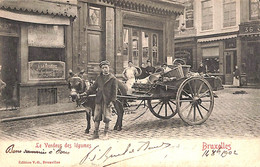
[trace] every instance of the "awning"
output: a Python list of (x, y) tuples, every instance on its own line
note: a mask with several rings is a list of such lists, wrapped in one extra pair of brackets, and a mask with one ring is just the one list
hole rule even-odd
[(209, 42), (223, 40), (235, 38), (237, 37), (236, 33), (235, 35), (222, 36), (216, 37), (206, 38), (198, 39), (198, 42)]
[(3, 18), (18, 21), (32, 23), (44, 24), (59, 25), (70, 25), (70, 21), (68, 17), (45, 15), (39, 15), (25, 14), (19, 13), (3, 10), (0, 9), (0, 19), (1, 17)]
[(0, 0), (0, 9), (12, 11), (14, 10), (24, 12), (30, 12), (34, 13), (50, 15), (54, 15), (70, 17), (76, 17), (77, 13), (77, 1), (73, 0), (70, 0), (74, 2), (72, 3), (68, 3), (65, 1), (61, 0), (58, 2), (47, 0), (5, 0)]
[(239, 36), (244, 37), (254, 38), (255, 37), (260, 37), (260, 33), (250, 33), (246, 34), (239, 34)]
[(168, 14), (174, 13), (177, 14), (183, 14), (184, 8), (184, 6), (179, 3), (175, 1), (165, 0), (98, 0), (104, 2), (113, 4), (116, 6), (121, 6), (119, 7), (135, 10), (149, 13)]

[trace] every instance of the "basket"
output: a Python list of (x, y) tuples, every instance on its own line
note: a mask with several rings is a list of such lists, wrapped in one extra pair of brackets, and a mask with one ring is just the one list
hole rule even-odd
[(148, 84), (138, 83), (133, 83), (135, 84), (131, 87), (136, 91), (142, 92), (145, 91), (145, 92), (151, 90), (153, 86), (152, 84)]
[(163, 75), (165, 77), (170, 77), (168, 78), (176, 77), (176, 79), (180, 79), (186, 77), (187, 77), (187, 75), (189, 71), (191, 66), (189, 65), (179, 65), (173, 68), (173, 69)]

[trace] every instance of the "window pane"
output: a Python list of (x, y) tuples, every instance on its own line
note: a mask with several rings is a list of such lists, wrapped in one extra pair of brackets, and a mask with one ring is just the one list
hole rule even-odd
[(253, 19), (257, 19), (258, 17), (258, 8), (259, 4), (258, 0), (250, 0), (250, 18)]
[(156, 65), (158, 61), (158, 35), (157, 34), (153, 34), (152, 37), (152, 54), (153, 52), (152, 57), (153, 61), (152, 59), (153, 65)]
[(224, 15), (223, 20), (223, 27), (225, 27), (234, 26), (236, 23), (236, 1), (232, 0), (225, 0), (223, 4), (223, 7), (224, 11), (223, 9), (224, 14), (222, 15)]
[(213, 27), (213, 21), (212, 2), (211, 0), (207, 1), (203, 1), (201, 2), (202, 4), (202, 30), (206, 30), (214, 28)]
[(142, 58), (142, 62), (146, 62), (149, 58), (149, 34), (145, 32), (142, 32), (142, 51), (143, 53)]
[(213, 47), (215, 48), (206, 48), (202, 49), (203, 62), (206, 66), (207, 67), (207, 71), (211, 73), (218, 73), (219, 71), (219, 48), (217, 47)]
[(139, 66), (139, 31), (138, 31), (134, 29), (133, 28), (132, 35), (132, 51), (133, 55), (132, 60), (134, 65)]
[(126, 28), (124, 28), (123, 31), (123, 57), (124, 67), (128, 67), (127, 66), (129, 59), (129, 37), (128, 39), (129, 34), (129, 30)]

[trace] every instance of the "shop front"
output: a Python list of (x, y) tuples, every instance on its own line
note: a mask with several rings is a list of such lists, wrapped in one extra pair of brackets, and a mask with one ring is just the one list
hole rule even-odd
[(239, 34), (241, 41), (241, 56), (242, 54), (241, 63), (241, 69), (242, 73), (246, 74), (246, 82), (248, 83), (255, 84), (259, 84), (260, 82), (260, 22), (255, 21), (253, 22), (248, 22), (240, 24), (239, 29)]
[(197, 49), (197, 45), (196, 41), (197, 41), (195, 37), (191, 37), (193, 38), (174, 39), (176, 40), (175, 47), (175, 58), (177, 58), (185, 60), (186, 64), (190, 65), (192, 71), (196, 71), (197, 67), (196, 58), (197, 52), (196, 54)]
[(1, 48), (0, 54), (1, 76), (2, 81), (6, 83), (6, 87), (2, 91), (2, 105), (9, 105), (23, 108), (26, 107), (37, 106), (49, 104), (61, 103), (68, 100), (68, 93), (66, 78), (66, 70), (72, 68), (72, 48), (71, 43), (72, 35), (70, 26), (76, 14), (77, 9), (75, 5), (67, 3), (62, 3), (39, 1), (32, 1), (32, 3), (28, 3), (24, 2), (18, 3), (14, 1), (1, 1), (0, 6), (0, 44)]
[(151, 60), (153, 66), (161, 65), (166, 62), (172, 62), (174, 55), (174, 29), (176, 16), (182, 13), (184, 8), (180, 5), (169, 1), (157, 0), (120, 0), (78, 0), (79, 10), (79, 17), (74, 23), (73, 28), (76, 41), (74, 43), (73, 52), (75, 65), (74, 70), (78, 71), (82, 69), (88, 72), (89, 78), (94, 79), (99, 72), (98, 63), (105, 58), (112, 62), (111, 71), (116, 74), (117, 77), (120, 77), (129, 60), (133, 62), (135, 66), (140, 66), (148, 60)]
[(233, 74), (235, 67), (240, 59), (237, 53), (238, 47), (238, 42), (237, 34), (226, 34), (222, 36), (211, 37), (205, 38), (200, 38), (196, 41), (198, 41), (197, 58), (197, 68), (201, 62), (205, 65), (207, 73), (213, 76), (217, 76), (221, 78), (222, 79), (222, 83), (225, 84), (231, 85), (233, 82)]

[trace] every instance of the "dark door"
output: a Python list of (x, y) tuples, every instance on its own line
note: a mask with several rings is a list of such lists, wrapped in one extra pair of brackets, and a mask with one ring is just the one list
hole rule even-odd
[(5, 82), (6, 86), (2, 91), (2, 95), (1, 100), (2, 105), (1, 107), (6, 104), (11, 107), (15, 105), (17, 106), (18, 104), (18, 91), (17, 82), (18, 78), (17, 67), (17, 52), (18, 38), (12, 37), (0, 37), (0, 43), (1, 47), (0, 52), (0, 70), (1, 68), (0, 74), (2, 81)]
[(233, 79), (234, 63), (234, 52), (232, 51), (226, 51), (228, 52), (224, 52), (224, 61), (225, 59), (224, 63), (225, 61), (224, 65), (225, 69), (224, 67), (225, 83), (227, 84), (231, 84), (233, 83)]

